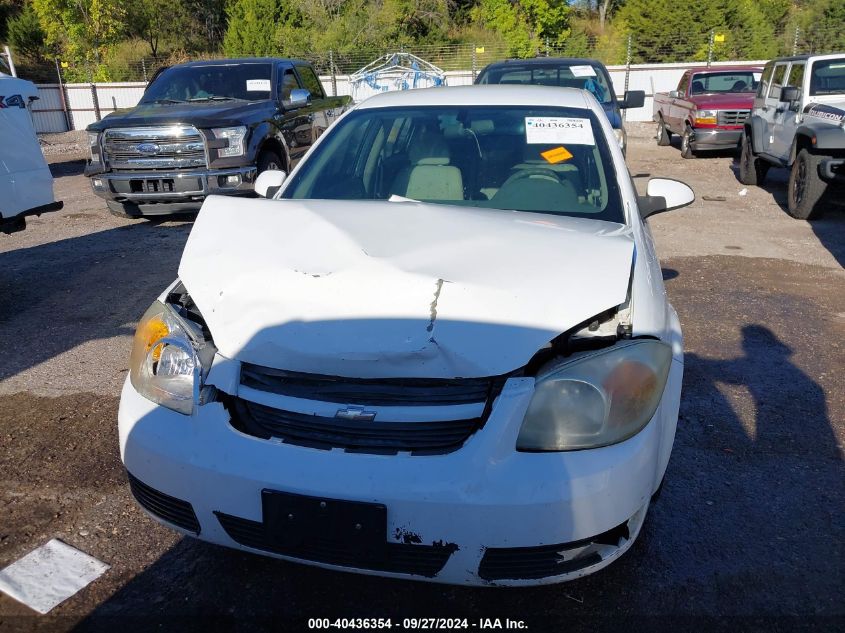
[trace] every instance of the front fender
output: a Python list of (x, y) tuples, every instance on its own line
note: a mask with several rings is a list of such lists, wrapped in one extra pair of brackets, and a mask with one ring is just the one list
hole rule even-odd
[(752, 115), (749, 119), (751, 132), (752, 148), (755, 153), (760, 153), (764, 151), (763, 139), (765, 138), (765, 121), (759, 115)]

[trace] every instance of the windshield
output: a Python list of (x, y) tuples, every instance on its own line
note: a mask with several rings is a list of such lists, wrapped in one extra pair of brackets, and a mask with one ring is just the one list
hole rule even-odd
[(169, 68), (157, 75), (146, 90), (141, 103), (163, 103), (194, 102), (216, 100), (265, 100), (270, 98), (272, 65), (268, 63), (240, 63), (236, 64), (181, 66)]
[(693, 76), (690, 93), (692, 95), (712, 93), (751, 93), (756, 92), (763, 71), (750, 71), (737, 71), (710, 73), (700, 73)]
[(577, 88), (587, 90), (593, 94), (600, 103), (611, 103), (614, 99), (614, 95), (605, 72), (599, 65), (585, 64), (564, 65), (557, 63), (553, 65), (528, 64), (520, 66), (511, 64), (487, 69), (478, 77), (477, 84), (509, 84), (536, 85)]
[(845, 94), (845, 59), (840, 58), (838, 59), (816, 61), (813, 65), (810, 87), (810, 95)]
[(594, 114), (586, 109), (507, 106), (439, 106), (412, 108), (374, 108), (354, 111), (333, 126), (287, 185), (281, 197), (294, 199), (389, 200), (409, 199), (426, 202), (571, 215), (625, 223), (613, 163), (602, 130)]

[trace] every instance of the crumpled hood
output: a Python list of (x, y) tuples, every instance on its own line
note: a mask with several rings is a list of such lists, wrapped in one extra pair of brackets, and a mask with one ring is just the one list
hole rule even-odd
[(179, 270), (180, 277), (204, 317), (220, 353), (229, 358), (286, 370), (354, 377), (474, 377), (500, 375), (523, 366), (546, 342), (573, 326), (626, 300), (634, 247), (630, 229), (613, 223), (540, 214), (404, 202), (253, 200), (211, 196), (205, 202), (187, 242)]

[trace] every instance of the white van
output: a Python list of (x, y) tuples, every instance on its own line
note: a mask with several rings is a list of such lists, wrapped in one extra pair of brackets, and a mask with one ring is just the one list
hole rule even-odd
[(0, 73), (0, 232), (8, 234), (23, 230), (26, 226), (25, 217), (62, 209), (62, 202), (54, 201), (52, 176), (41, 150), (33, 125), (28, 106), (37, 95), (37, 89), (33, 83)]

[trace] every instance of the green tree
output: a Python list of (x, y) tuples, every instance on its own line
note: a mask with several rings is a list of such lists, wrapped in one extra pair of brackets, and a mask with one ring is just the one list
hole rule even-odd
[(187, 26), (188, 17), (182, 4), (171, 0), (134, 0), (129, 6), (127, 18), (127, 25), (129, 33), (142, 39), (149, 47), (152, 58), (158, 58), (163, 40), (184, 40), (183, 34)]
[[(45, 42), (48, 46), (58, 49), (67, 60), (73, 64), (68, 76), (73, 79), (85, 79), (89, 78), (107, 80), (106, 71), (100, 62), (110, 46), (121, 40), (126, 30), (126, 10), (121, 0), (32, 0), (32, 4), (38, 16), (39, 22), (45, 34)], [(91, 70), (90, 77), (86, 77), (85, 66), (90, 66)]]
[(799, 47), (801, 51), (818, 53), (833, 52), (845, 50), (845, 0), (814, 0), (804, 6), (798, 16), (797, 26), (799, 27)]
[(288, 4), (279, 0), (234, 0), (227, 9), (228, 25), (223, 40), (223, 49), (228, 56), (251, 55), (274, 55), (278, 53), (278, 47), (276, 43), (276, 33), (279, 23), (287, 21), (289, 10)]
[(552, 46), (561, 46), (569, 35), (569, 24), (570, 8), (566, 1), (558, 0), (526, 0), (519, 2), (512, 2), (508, 0), (480, 0), (474, 11), (475, 19), (485, 26), (501, 35), (505, 41), (511, 55), (525, 57), (535, 55), (547, 41)]
[(32, 5), (28, 3), (20, 13), (7, 21), (8, 42), (15, 54), (24, 56), (34, 60), (44, 57), (47, 51), (44, 42), (44, 33), (41, 27), (36, 13)]

